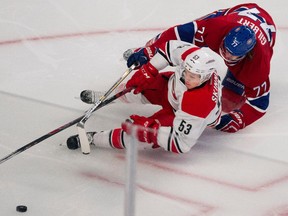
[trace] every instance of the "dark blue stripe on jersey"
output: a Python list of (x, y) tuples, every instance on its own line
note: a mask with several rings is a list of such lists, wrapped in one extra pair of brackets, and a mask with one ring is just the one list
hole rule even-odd
[(168, 50), (166, 50), (167, 52), (167, 53), (166, 55), (165, 50), (164, 52), (160, 49), (158, 49), (158, 53), (164, 58), (165, 58), (165, 59), (171, 67), (172, 66), (173, 66), (172, 62), (170, 60), (170, 54), (169, 50), (170, 52), (169, 47), (170, 43), (168, 41), (167, 45), (168, 46), (164, 48)]
[(270, 93), (268, 93), (268, 94), (257, 99), (253, 100), (249, 100), (250, 104), (259, 108), (263, 110), (266, 110), (267, 109), (269, 105), (269, 101)]
[(168, 139), (167, 148), (168, 151), (171, 151), (171, 140), (173, 132), (173, 127), (171, 127)]
[(195, 30), (194, 23), (192, 22), (187, 23), (182, 25), (177, 26), (177, 29), (179, 36), (181, 40), (181, 41), (190, 42), (188, 43), (193, 43), (193, 39), (195, 34)]
[(160, 33), (155, 37), (155, 41), (158, 40), (161, 35)]
[(122, 129), (120, 133), (121, 133), (120, 137), (121, 135), (121, 143), (123, 148), (126, 148), (124, 141), (124, 132)]
[(266, 20), (261, 16), (255, 13), (250, 13), (252, 14), (256, 17), (262, 22), (260, 23), (266, 23)]
[(174, 136), (174, 139), (178, 152), (183, 153), (181, 150), (181, 149), (178, 142), (177, 136)]
[(171, 59), (170, 48), (170, 42), (166, 43), (167, 45), (166, 49), (167, 55), (169, 58), (169, 60), (166, 58), (165, 58), (168, 62), (170, 66), (174, 66), (173, 65), (171, 61), (168, 61)]
[(220, 9), (220, 11), (219, 9), (213, 17), (214, 18), (219, 16), (223, 16), (225, 14), (226, 10)]
[(224, 12), (227, 12), (224, 10), (219, 10), (219, 11), (209, 14), (204, 18), (202, 19), (204, 20), (213, 18), (221, 16), (223, 16)]
[[(249, 12), (249, 14), (253, 14), (253, 16), (257, 17), (261, 22), (262, 23), (266, 22), (264, 18), (258, 14)], [(235, 12), (239, 12), (247, 10), (250, 10), (246, 7), (240, 7), (240, 8), (235, 10)]]
[(244, 11), (249, 9), (246, 7), (241, 7), (239, 8), (233, 11), (238, 12)]
[(112, 143), (112, 131), (113, 131), (112, 129), (109, 133), (109, 143), (111, 147), (111, 148), (115, 148)]

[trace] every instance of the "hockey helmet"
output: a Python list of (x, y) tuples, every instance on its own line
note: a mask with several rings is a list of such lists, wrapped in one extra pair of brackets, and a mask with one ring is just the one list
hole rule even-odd
[(192, 52), (186, 56), (183, 62), (183, 68), (191, 73), (200, 75), (200, 84), (204, 83), (205, 81), (209, 80), (213, 72), (216, 70), (217, 66), (215, 58), (210, 55), (210, 54), (199, 48), (195, 51)]
[(224, 39), (224, 40), (223, 44), (225, 49), (229, 51), (229, 53), (233, 55), (234, 56), (244, 56), (249, 52), (252, 50), (256, 43), (256, 36), (254, 31), (250, 28), (246, 26), (240, 26), (233, 28)]

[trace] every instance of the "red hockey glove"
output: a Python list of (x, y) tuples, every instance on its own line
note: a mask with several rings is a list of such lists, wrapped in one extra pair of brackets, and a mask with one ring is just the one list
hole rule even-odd
[(158, 120), (141, 116), (135, 115), (131, 115), (130, 117), (131, 119), (129, 124), (129, 120), (124, 123), (122, 123), (121, 127), (127, 134), (131, 135), (132, 133), (132, 126), (135, 125), (140, 126), (136, 128), (136, 138), (141, 142), (152, 143), (156, 145), (157, 145), (157, 137), (158, 129), (160, 126), (160, 122), (159, 124)]
[(128, 88), (135, 87), (134, 94), (137, 94), (141, 92), (147, 88), (155, 79), (155, 78), (158, 74), (158, 70), (150, 63), (143, 65), (140, 69), (135, 72), (135, 73), (127, 83), (125, 88)]
[(133, 64), (137, 65), (138, 68), (143, 65), (147, 63), (155, 54), (156, 53), (156, 49), (155, 48), (145, 47), (143, 48), (138, 48), (134, 50), (130, 49), (125, 52), (124, 51), (123, 57), (124, 55), (124, 59), (127, 59), (127, 67), (131, 67)]
[(234, 133), (241, 129), (242, 129), (246, 126), (245, 125), (242, 112), (239, 110), (234, 110), (227, 114), (222, 116), (221, 119), (220, 123), (215, 127), (218, 130), (224, 131), (225, 132)]

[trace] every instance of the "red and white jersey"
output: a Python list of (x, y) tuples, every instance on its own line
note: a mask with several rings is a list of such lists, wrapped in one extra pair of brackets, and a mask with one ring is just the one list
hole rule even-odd
[(186, 50), (196, 47), (195, 45), (180, 41), (169, 41), (161, 46), (156, 55), (151, 59), (150, 63), (154, 65), (159, 70), (163, 70), (167, 65), (175, 66), (175, 73), (169, 78), (168, 85), (168, 99), (175, 112), (175, 117), (173, 121), (173, 127), (165, 127), (161, 126), (158, 131), (158, 136), (157, 138), (158, 144), (166, 150), (177, 153), (184, 153), (189, 151), (203, 132), (207, 126), (213, 126), (217, 124), (221, 113), (221, 106), (220, 102), (221, 98), (220, 78), (217, 74), (217, 67), (209, 80), (198, 87), (188, 90), (184, 83), (182, 76), (185, 69), (181, 66), (184, 60), (181, 56)]
[(151, 40), (145, 45), (154, 48), (159, 48), (164, 43), (169, 40), (180, 40), (195, 44), (200, 47), (208, 47), (215, 52), (219, 54), (219, 48), (225, 36), (229, 33), (231, 29), (237, 26), (244, 25), (249, 27), (255, 32), (256, 36), (257, 42), (250, 55), (235, 65), (226, 64), (228, 68), (236, 79), (244, 85), (244, 95), (246, 98), (246, 103), (239, 109), (242, 111), (246, 125), (249, 125), (264, 115), (268, 107), (269, 103), (270, 82), (269, 78), (270, 70), (270, 63), (273, 53), (273, 47), (275, 43), (276, 35), (276, 28), (273, 20), (269, 14), (264, 9), (253, 3), (241, 4), (234, 7), (216, 11), (194, 21), (172, 27), (161, 33)]

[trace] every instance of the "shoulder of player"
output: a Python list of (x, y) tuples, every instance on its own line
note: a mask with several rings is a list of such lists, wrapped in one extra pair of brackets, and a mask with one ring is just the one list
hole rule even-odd
[(207, 117), (208, 115), (215, 106), (216, 104), (216, 99), (214, 99), (218, 97), (218, 86), (216, 87), (212, 82), (208, 81), (208, 82), (204, 84), (204, 86), (191, 90), (185, 91), (182, 98), (181, 105), (181, 110), (189, 114), (203, 118)]
[(252, 88), (253, 88), (262, 84), (269, 79), (270, 69), (270, 63), (272, 56), (273, 50), (272, 53), (267, 48), (265, 52), (261, 47), (261, 45), (256, 45), (251, 54), (251, 57), (247, 56), (245, 59), (234, 66), (228, 66), (229, 70), (233, 73), (236, 78), (246, 86)]
[(238, 12), (239, 10), (239, 8), (249, 9), (254, 8), (259, 8), (259, 6), (255, 3), (242, 3), (244, 4), (239, 4), (232, 7), (227, 10), (228, 15), (230, 13)]

